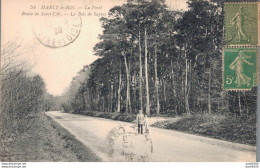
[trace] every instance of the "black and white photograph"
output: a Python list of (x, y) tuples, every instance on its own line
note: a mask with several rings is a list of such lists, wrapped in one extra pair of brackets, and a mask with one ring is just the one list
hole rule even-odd
[(0, 87), (0, 163), (29, 162), (256, 162), (257, 124), (257, 86), (258, 82), (259, 34), (260, 3), (256, 1), (222, 0), (1, 0), (1, 40)]

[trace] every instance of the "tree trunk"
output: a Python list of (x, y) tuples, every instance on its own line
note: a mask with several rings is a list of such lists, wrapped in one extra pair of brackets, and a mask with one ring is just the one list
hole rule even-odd
[(208, 90), (208, 110), (210, 114), (211, 112), (211, 65), (210, 67), (209, 73), (209, 77)]
[(166, 90), (165, 86), (166, 88), (166, 83), (164, 79), (163, 80), (163, 92), (164, 100), (163, 107), (163, 111), (164, 113), (167, 108), (166, 109), (167, 98), (166, 94)]
[(242, 114), (241, 101), (241, 99), (240, 92), (238, 93), (239, 95), (238, 99), (239, 101), (239, 116), (243, 115)]
[(157, 70), (157, 45), (155, 45), (155, 49), (154, 60), (155, 76), (155, 81), (156, 93), (157, 105), (157, 109), (156, 114), (159, 114), (160, 113), (160, 109), (159, 94), (159, 84)]
[(140, 110), (143, 110), (143, 104), (142, 100), (143, 98), (142, 91), (143, 93), (142, 88), (142, 82), (143, 78), (142, 75), (143, 77), (142, 70), (142, 52), (141, 43), (140, 28), (139, 29), (139, 70), (140, 68), (139, 73), (140, 73), (139, 80), (139, 94), (140, 108), (139, 106)]
[[(132, 110), (132, 107), (130, 99), (131, 101), (131, 91), (130, 93), (131, 89), (132, 80), (131, 73), (131, 63), (126, 64), (128, 65), (128, 72), (129, 76), (128, 74), (128, 79), (129, 89), (128, 87), (129, 95), (128, 103), (129, 105), (129, 111), (131, 114)], [(131, 59), (133, 56), (133, 48), (131, 48)]]
[(190, 114), (189, 103), (189, 98), (188, 94), (189, 96), (188, 81), (188, 60), (187, 56), (186, 49), (185, 47), (185, 56), (186, 62), (185, 66), (186, 64), (185, 75), (185, 103), (186, 113), (189, 114)]
[(130, 98), (130, 76), (128, 67), (126, 55), (124, 53), (123, 57), (124, 55), (124, 61), (126, 70), (127, 84), (127, 91), (126, 95), (127, 93), (126, 100), (126, 113), (132, 112), (130, 110), (131, 103)]
[(120, 113), (121, 107), (121, 83), (122, 85), (121, 79), (122, 81), (121, 72), (121, 60), (120, 63), (119, 75), (119, 79), (118, 83), (119, 81), (118, 86), (118, 98), (117, 96), (118, 100), (117, 107), (117, 112)]
[(248, 118), (249, 113), (247, 100), (246, 93), (243, 91), (245, 99), (246, 113), (246, 118)]
[(113, 99), (114, 87), (112, 82), (111, 84), (111, 89), (110, 102), (110, 112), (113, 112)]
[(146, 101), (147, 99), (146, 104), (146, 114), (149, 115), (150, 115), (150, 105), (149, 94), (149, 90), (148, 75), (148, 58), (147, 43), (147, 37), (146, 26), (145, 28), (144, 33), (144, 37), (145, 53), (145, 71), (146, 87)]
[(104, 97), (102, 97), (103, 101), (103, 106), (101, 107), (103, 107), (102, 111), (105, 112), (105, 101)]

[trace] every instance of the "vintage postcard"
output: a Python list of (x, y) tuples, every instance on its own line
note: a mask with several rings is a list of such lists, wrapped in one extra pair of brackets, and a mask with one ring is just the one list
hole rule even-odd
[(259, 2), (226, 2), (222, 0), (36, 0), (1, 0), (1, 54), (0, 95), (1, 114), (0, 121), (0, 162), (256, 162), (257, 98), (259, 43), (258, 22)]

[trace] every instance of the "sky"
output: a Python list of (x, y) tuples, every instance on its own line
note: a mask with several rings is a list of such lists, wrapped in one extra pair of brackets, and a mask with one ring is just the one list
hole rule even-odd
[[(103, 32), (99, 20), (99, 16), (81, 16), (82, 23), (79, 36), (75, 40), (74, 42), (66, 46), (59, 48), (51, 48), (44, 45), (35, 37), (34, 30), (40, 28), (48, 35), (48, 27), (42, 26), (43, 18), (34, 16), (22, 15), (23, 12), (29, 13), (39, 11), (45, 11), (38, 9), (43, 5), (72, 5), (83, 8), (90, 7), (90, 9), (86, 12), (107, 13), (109, 9), (116, 5), (120, 5), (126, 2), (123, 0), (48, 0), (37, 0), (37, 4), (35, 0), (2, 0), (2, 25), (1, 23), (2, 34), (1, 43), (3, 47), (9, 41), (14, 41), (22, 44), (20, 49), (26, 51), (17, 58), (18, 61), (25, 60), (30, 63), (32, 72), (35, 74), (40, 74), (43, 78), (46, 84), (47, 91), (51, 94), (56, 95), (60, 95), (65, 92), (68, 87), (69, 87), (73, 77), (82, 69), (84, 65), (88, 65), (97, 59), (93, 52), (93, 46), (99, 41), (97, 36)], [(186, 0), (166, 0), (166, 4), (173, 9), (182, 10), (186, 10), (187, 8)], [(44, 17), (44, 19), (48, 19), (50, 17)], [(37, 9), (33, 9), (35, 5)], [(93, 6), (95, 9), (91, 9)], [(69, 9), (67, 13), (70, 13)], [(49, 25), (52, 22), (48, 22)]]

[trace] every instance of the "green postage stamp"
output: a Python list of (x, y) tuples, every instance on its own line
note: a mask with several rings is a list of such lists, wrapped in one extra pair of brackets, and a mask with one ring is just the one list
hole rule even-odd
[(248, 90), (257, 85), (258, 71), (257, 72), (258, 66), (258, 52), (257, 48), (225, 48), (224, 50), (223, 67), (223, 86), (224, 90)]
[(257, 3), (225, 3), (224, 9), (225, 15), (225, 45), (257, 45), (258, 43), (258, 8)]

